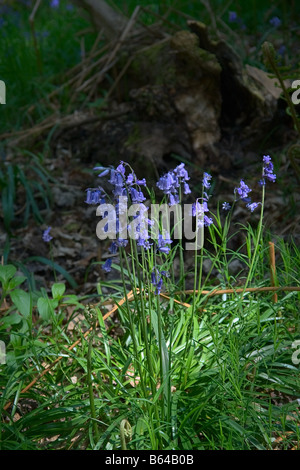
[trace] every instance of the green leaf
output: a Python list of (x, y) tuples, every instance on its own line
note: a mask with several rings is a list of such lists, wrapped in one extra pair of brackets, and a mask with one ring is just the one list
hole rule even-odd
[(31, 295), (28, 293), (20, 289), (16, 289), (9, 293), (12, 301), (22, 315), (26, 318), (30, 317), (32, 305), (31, 304)]
[(52, 313), (51, 303), (50, 302), (48, 298), (41, 297), (38, 299), (37, 306), (39, 314), (42, 319), (43, 320), (47, 322), (51, 319)]
[(66, 294), (66, 296), (64, 298), (64, 303), (76, 304), (80, 302), (79, 301), (77, 295), (73, 294)]
[(6, 290), (7, 285), (10, 279), (12, 279), (16, 272), (16, 267), (13, 265), (0, 265), (0, 279), (3, 285), (3, 288)]
[(62, 298), (66, 288), (65, 284), (61, 283), (56, 283), (52, 285), (52, 295), (54, 299), (58, 299), (60, 300)]
[(138, 420), (135, 428), (135, 432), (136, 444), (137, 450), (144, 450), (145, 446), (144, 445), (144, 434), (147, 428), (145, 421), (143, 418), (138, 418)]
[(7, 290), (11, 290), (15, 289), (18, 285), (22, 284), (26, 279), (26, 277), (24, 276), (16, 276), (10, 280), (7, 286)]
[(99, 308), (98, 310), (97, 308), (98, 318), (101, 334), (103, 339), (105, 351), (105, 355), (107, 360), (108, 369), (111, 365), (111, 355), (109, 338), (107, 334), (107, 332), (103, 318), (103, 317)]
[(17, 324), (21, 322), (22, 318), (18, 312), (15, 312), (11, 314), (4, 317), (1, 321), (3, 325), (4, 326), (6, 327)]

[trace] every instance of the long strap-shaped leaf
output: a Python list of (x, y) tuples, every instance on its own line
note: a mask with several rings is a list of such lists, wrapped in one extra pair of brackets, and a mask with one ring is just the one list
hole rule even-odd
[[(36, 375), (36, 376), (23, 390), (22, 388), (21, 394), (23, 394), (33, 387), (33, 385), (48, 372), (65, 356), (59, 356), (40, 373)], [(108, 313), (103, 316), (103, 321), (106, 319), (116, 311), (120, 305), (121, 305), (126, 302), (126, 297), (124, 297), (121, 301), (112, 308)], [(79, 339), (66, 349), (70, 351), (76, 347), (81, 341), (82, 338), (79, 338)], [(93, 329), (93, 327), (91, 327), (84, 333), (83, 337), (85, 338), (90, 334)], [(127, 296), (128, 300), (130, 300), (133, 296), (133, 291), (130, 291)], [(9, 402), (4, 406), (4, 410), (7, 410), (11, 404), (11, 402)]]
[[(241, 288), (235, 289), (226, 289), (220, 290), (216, 289), (211, 291), (203, 290), (201, 293), (208, 296), (227, 294), (231, 293), (258, 292), (292, 291), (300, 291), (300, 286), (280, 286), (278, 287), (272, 287), (250, 288), (245, 289)], [(33, 387), (33, 385), (57, 364), (64, 356), (59, 356), (31, 381), (20, 393), (23, 394)], [(105, 320), (115, 312), (118, 308), (120, 306), (126, 302), (126, 300), (130, 301), (134, 299), (134, 295), (132, 289), (127, 295), (116, 304), (115, 304), (113, 308), (103, 316), (103, 320)], [(82, 338), (80, 338), (70, 346), (66, 349), (70, 351), (76, 347), (80, 343)], [(85, 338), (89, 335), (93, 328), (92, 326), (84, 333), (83, 337)], [(174, 299), (175, 302), (187, 307), (190, 307), (190, 304), (178, 301), (179, 300)], [(194, 292), (191, 290), (187, 290), (183, 292), (174, 293), (174, 295), (180, 293), (191, 294)], [(159, 295), (163, 298), (169, 299), (170, 298), (167, 293), (162, 293)], [(8, 402), (4, 407), (4, 410), (7, 410), (12, 403)]]

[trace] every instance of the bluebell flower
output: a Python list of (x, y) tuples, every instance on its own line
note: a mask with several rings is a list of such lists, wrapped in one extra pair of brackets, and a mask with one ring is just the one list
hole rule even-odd
[(244, 25), (243, 21), (238, 15), (235, 11), (230, 11), (228, 17), (229, 24), (230, 23), (235, 23), (239, 25), (242, 30), (245, 30), (246, 28), (245, 23)]
[(252, 212), (257, 208), (260, 203), (252, 202), (254, 203), (249, 203), (245, 206)]
[(135, 188), (131, 187), (130, 189), (130, 193), (133, 204), (136, 204), (141, 203), (146, 200), (146, 199), (142, 191), (137, 191)]
[(226, 211), (230, 210), (231, 206), (228, 202), (224, 202), (222, 205), (222, 209)]
[(203, 210), (202, 206), (198, 200), (196, 202), (192, 204), (192, 207), (191, 214), (193, 217), (197, 216), (202, 215), (204, 211)]
[(157, 183), (157, 187), (161, 190), (166, 194), (169, 194), (174, 187), (174, 185), (176, 182), (172, 173), (170, 172), (165, 175), (161, 177)]
[[(198, 218), (198, 225), (202, 225), (203, 224), (203, 220), (204, 214), (206, 207), (197, 200), (196, 202), (192, 204), (192, 205), (191, 215)], [(207, 210), (208, 212), (208, 209)]]
[(111, 271), (112, 259), (110, 258), (108, 258), (102, 267), (103, 270), (107, 273)]
[(213, 224), (213, 222), (212, 218), (211, 218), (206, 215), (204, 215), (203, 221), (205, 226), (207, 227), (212, 224)]
[(127, 239), (117, 238), (116, 242), (119, 247), (126, 247), (128, 243), (128, 240)]
[(134, 182), (134, 174), (132, 173), (130, 173), (127, 178), (126, 183), (128, 185), (132, 185)]
[(276, 28), (280, 26), (281, 24), (281, 20), (276, 16), (275, 16), (271, 18), (269, 22), (272, 26)]
[(205, 172), (203, 176), (203, 187), (207, 189), (209, 189), (211, 185), (209, 182), (211, 180), (212, 176), (209, 174)]
[(103, 194), (102, 193), (102, 189), (98, 188), (89, 188), (85, 191), (87, 191), (87, 195), (86, 198), (85, 203), (90, 204), (98, 204), (103, 203), (105, 202), (105, 198)]
[(240, 186), (237, 188), (235, 188), (235, 192), (237, 192), (241, 199), (245, 200), (248, 196), (249, 192), (253, 191), (247, 186), (243, 180), (240, 181)]
[(112, 191), (113, 194), (116, 199), (119, 197), (123, 196), (126, 197), (127, 195), (126, 188), (122, 186), (118, 185), (116, 185), (114, 189)]
[(53, 238), (50, 234), (51, 227), (49, 226), (43, 233), (42, 237), (44, 242), (50, 242)]
[(150, 219), (147, 218), (146, 221), (149, 226), (154, 226), (155, 222), (154, 220)]
[(163, 277), (169, 277), (167, 272), (162, 270), (160, 274), (157, 268), (153, 268), (152, 272), (151, 273), (151, 283), (156, 287), (155, 294), (155, 295), (159, 295), (161, 291), (163, 284)]
[(276, 181), (276, 175), (271, 173), (267, 174), (266, 173), (266, 177), (267, 177), (269, 181), (274, 182)]
[(133, 171), (127, 176), (126, 183), (127, 185), (131, 186), (134, 184), (138, 186), (146, 186), (146, 180), (145, 178), (139, 179), (138, 180), (134, 172)]
[(94, 167), (94, 170), (102, 170), (100, 174), (98, 174), (98, 177), (102, 177), (107, 175), (111, 170), (108, 168), (98, 167)]
[(197, 201), (192, 204), (192, 215), (193, 217), (198, 216), (200, 216), (204, 214), (204, 212), (209, 212), (209, 211), (206, 198), (200, 198), (202, 201), (202, 203), (199, 202), (199, 199), (197, 199)]
[(202, 208), (203, 212), (209, 212), (207, 201), (205, 198), (202, 198)]
[(190, 179), (187, 170), (185, 169), (185, 165), (186, 164), (182, 163), (176, 167), (174, 171), (175, 175), (179, 178), (181, 178), (185, 181), (188, 181)]
[(126, 170), (125, 168), (124, 163), (124, 162), (121, 161), (117, 168), (116, 169), (117, 172), (121, 173), (124, 178)]
[(186, 195), (191, 193), (191, 190), (188, 183), (185, 182), (184, 185), (184, 194)]
[(124, 186), (124, 179), (123, 175), (119, 172), (113, 169), (111, 170), (110, 179), (107, 181), (113, 185), (117, 187), (123, 188)]
[(151, 275), (151, 283), (156, 287), (155, 294), (155, 295), (159, 295), (160, 294), (163, 283), (163, 279), (162, 278), (158, 278), (155, 274), (155, 272), (152, 272)]
[(146, 186), (146, 179), (144, 178), (142, 179), (137, 179), (135, 182), (136, 185), (142, 186)]
[(166, 236), (164, 239), (161, 233), (160, 235), (159, 233), (158, 238), (157, 247), (160, 252), (167, 254), (170, 252), (170, 244), (173, 243), (171, 239), (169, 239), (169, 234), (166, 234)]
[(161, 273), (162, 276), (169, 278), (170, 277), (169, 272), (168, 272), (164, 270), (162, 270)]
[(238, 18), (238, 16), (236, 12), (235, 11), (231, 11), (230, 10), (228, 19), (230, 23), (235, 22), (236, 22)]
[[(274, 182), (275, 182), (276, 178), (276, 174), (273, 173), (274, 169), (273, 162), (272, 164), (271, 158), (268, 154), (267, 156), (263, 156), (263, 177), (266, 177), (269, 181)], [(265, 182), (264, 178), (262, 179), (263, 183)]]
[(209, 211), (206, 198), (201, 198), (202, 202), (201, 204), (198, 199), (194, 204), (193, 202), (192, 207), (191, 214), (194, 218), (196, 215), (197, 219), (197, 227), (202, 227), (203, 225), (207, 227), (213, 223), (213, 220), (204, 213), (209, 212)]
[(137, 242), (137, 245), (144, 248), (144, 249), (149, 250), (150, 248), (150, 247), (154, 244), (150, 242), (149, 239), (142, 238), (140, 237)]
[(59, 7), (60, 1), (61, 0), (51, 0), (50, 3), (50, 7), (55, 9)]
[(118, 247), (117, 243), (113, 241), (110, 246), (109, 248), (109, 252), (112, 254), (116, 254), (118, 251)]
[(180, 199), (178, 194), (176, 192), (175, 194), (171, 193), (169, 195), (169, 205), (172, 206), (180, 203)]

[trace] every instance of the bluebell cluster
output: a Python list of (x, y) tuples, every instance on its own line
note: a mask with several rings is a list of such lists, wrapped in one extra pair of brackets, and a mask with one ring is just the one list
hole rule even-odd
[[(95, 167), (94, 170), (100, 170), (98, 178), (108, 177), (108, 181), (112, 186), (112, 197), (115, 207), (117, 232), (119, 236), (124, 229), (133, 230), (130, 224), (125, 227), (121, 227), (121, 215), (127, 214), (128, 202), (139, 206), (134, 219), (142, 216), (134, 227), (137, 246), (149, 251), (154, 244), (149, 235), (147, 227), (154, 222), (147, 218), (148, 207), (144, 204), (146, 197), (141, 187), (147, 187), (145, 177), (139, 180), (129, 164), (121, 161), (116, 168)], [(159, 178), (156, 186), (168, 197), (168, 204), (172, 206), (181, 202), (181, 194), (190, 194), (191, 192), (188, 182), (190, 178), (184, 164), (182, 163), (173, 170), (168, 172)], [(209, 197), (208, 192), (211, 188), (212, 175), (204, 171), (202, 182), (202, 195), (192, 204), (191, 215), (197, 218), (197, 225), (209, 227), (213, 222), (212, 218), (208, 216), (209, 211), (208, 204)], [(240, 180), (240, 185), (234, 189), (235, 200), (239, 199), (246, 202), (246, 206), (252, 213), (262, 202), (252, 202), (249, 196), (251, 189), (244, 180)], [(100, 185), (98, 188), (88, 188), (85, 203), (94, 205), (107, 203), (108, 195)], [(154, 245), (157, 252), (167, 256), (170, 252), (172, 241), (168, 232), (163, 234), (159, 233)], [(261, 184), (265, 184), (266, 180), (274, 182), (276, 178), (271, 157), (268, 155), (263, 157), (263, 167)], [(160, 272), (155, 268), (151, 274), (152, 283), (156, 288), (156, 293), (159, 293), (163, 284), (163, 278), (168, 273)], [(113, 255), (117, 253), (120, 247), (126, 247), (128, 240), (117, 236), (116, 240), (112, 242), (108, 251)], [(103, 266), (104, 272), (110, 272), (112, 265), (112, 258), (108, 258)], [(222, 205), (223, 211), (230, 211), (231, 205), (225, 201)], [(46, 233), (44, 239), (47, 240), (49, 234)], [(120, 197), (124, 197), (126, 202), (120, 200)]]
[[(140, 216), (145, 215), (149, 208), (143, 203), (146, 199), (141, 187), (146, 186), (146, 178), (138, 179), (136, 175), (129, 164), (121, 161), (117, 168), (111, 168), (95, 167), (94, 170), (102, 170), (98, 175), (100, 178), (108, 176), (108, 181), (113, 187), (112, 192), (113, 202), (115, 203), (117, 232), (120, 234), (124, 227), (121, 227), (121, 217), (127, 209), (127, 203), (125, 208), (119, 201), (119, 197), (125, 197), (129, 199), (132, 204), (138, 204)], [(89, 204), (100, 204), (106, 202), (107, 196), (102, 187), (95, 189), (88, 188), (87, 193), (87, 198), (85, 202)], [(137, 245), (148, 250), (152, 244), (149, 239), (148, 230), (145, 230), (142, 224), (137, 224), (137, 231), (139, 235), (137, 241)], [(120, 247), (125, 247), (129, 240), (119, 237), (111, 243), (109, 250), (112, 254), (116, 253)], [(102, 268), (107, 272), (111, 271), (111, 263), (108, 259)], [(150, 225), (151, 221), (146, 218), (146, 223)], [(130, 230), (130, 225), (127, 229)], [(140, 217), (138, 215), (134, 217)]]
[(179, 188), (183, 185), (183, 193), (186, 195), (191, 193), (189, 185), (187, 182), (190, 179), (184, 163), (181, 164), (171, 171), (162, 176), (157, 183), (157, 187), (166, 195), (168, 196), (168, 202), (170, 206), (181, 203), (180, 202)]
[[(251, 202), (251, 198), (247, 195), (252, 191), (249, 187), (242, 179), (238, 188), (235, 188), (235, 192), (239, 195), (240, 199), (247, 202), (246, 206), (252, 213), (262, 202)], [(258, 182), (262, 185), (266, 185), (266, 177), (270, 181), (275, 183), (276, 178), (276, 174), (274, 174), (274, 166), (269, 155), (263, 157), (263, 169), (262, 174), (263, 178)]]
[(263, 157), (263, 164), (264, 162), (263, 169), (263, 177), (265, 177), (263, 180), (263, 183), (265, 183), (265, 178), (267, 178), (269, 181), (274, 182), (276, 181), (276, 175), (272, 172), (274, 172), (274, 166), (269, 155)]

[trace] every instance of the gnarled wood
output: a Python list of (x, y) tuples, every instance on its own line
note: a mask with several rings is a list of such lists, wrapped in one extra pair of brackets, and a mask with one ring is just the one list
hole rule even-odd
[(103, 29), (104, 33), (108, 38), (112, 40), (119, 36), (126, 26), (128, 20), (125, 16), (118, 12), (108, 5), (105, 1), (101, 0), (71, 0), (74, 4), (82, 8), (88, 12), (90, 16), (91, 20), (94, 25), (98, 30)]

